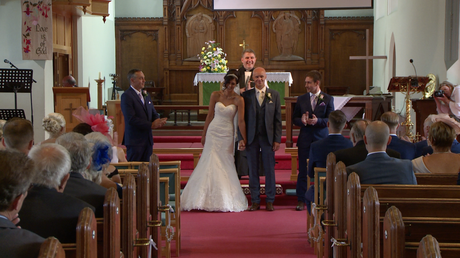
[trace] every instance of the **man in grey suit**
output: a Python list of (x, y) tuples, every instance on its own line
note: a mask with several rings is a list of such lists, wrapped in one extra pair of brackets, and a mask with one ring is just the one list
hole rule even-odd
[[(0, 248), (2, 257), (38, 257), (41, 244), (45, 239), (38, 235), (27, 230), (19, 228), (15, 225), (19, 220), (18, 213), (21, 209), (23, 202), (26, 197), (29, 186), (36, 173), (33, 161), (21, 152), (15, 151), (0, 150), (0, 164), (2, 164), (0, 171), (0, 189), (4, 189), (0, 193)], [(36, 212), (39, 213), (38, 209)]]
[(387, 146), (392, 140), (389, 128), (383, 121), (374, 121), (367, 126), (364, 137), (364, 142), (368, 151), (368, 154), (365, 160), (356, 164), (347, 167), (347, 174), (351, 174), (352, 172), (356, 172), (360, 178), (360, 184), (417, 184), (411, 160), (398, 159), (390, 157), (385, 151)]
[(258, 174), (259, 162), (259, 153), (261, 152), (264, 163), (266, 198), (266, 210), (273, 211), (273, 204), (275, 197), (275, 175), (274, 171), (275, 161), (275, 153), (280, 147), (282, 127), (281, 114), (280, 97), (278, 92), (265, 86), (266, 72), (264, 68), (259, 67), (254, 69), (253, 73), (253, 77), (255, 81), (255, 88), (247, 91), (242, 94), (245, 104), (245, 118), (247, 137), (247, 142), (246, 146), (239, 134), (240, 141), (239, 146), (245, 145), (247, 154), (249, 169), (249, 182), (252, 204), (249, 210), (252, 211), (260, 209), (260, 179)]

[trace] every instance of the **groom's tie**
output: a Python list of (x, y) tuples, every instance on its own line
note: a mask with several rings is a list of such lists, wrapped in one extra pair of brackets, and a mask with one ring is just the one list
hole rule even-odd
[(316, 106), (317, 98), (315, 94), (312, 94), (311, 97), (311, 102), (312, 110), (313, 112)]
[(258, 100), (261, 107), (264, 100), (264, 91), (259, 91), (259, 95)]

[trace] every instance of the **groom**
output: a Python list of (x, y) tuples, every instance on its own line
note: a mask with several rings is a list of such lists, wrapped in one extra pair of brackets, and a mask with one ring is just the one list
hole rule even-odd
[[(255, 88), (244, 92), (243, 96), (245, 104), (245, 118), (247, 137), (246, 151), (249, 168), (249, 182), (252, 206), (247, 210), (252, 211), (260, 209), (260, 181), (258, 173), (259, 163), (259, 153), (261, 152), (264, 165), (265, 175), (266, 203), (267, 201), (266, 210), (270, 211), (274, 210), (273, 204), (275, 196), (275, 173), (274, 169), (275, 163), (275, 153), (280, 147), (282, 128), (280, 98), (278, 91), (270, 89), (265, 86), (266, 72), (264, 68), (259, 67), (254, 69), (253, 74), (253, 78), (255, 82)], [(239, 132), (240, 146), (245, 146), (240, 133)]]

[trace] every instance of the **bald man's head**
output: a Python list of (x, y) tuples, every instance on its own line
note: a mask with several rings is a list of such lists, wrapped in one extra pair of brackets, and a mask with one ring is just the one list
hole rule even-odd
[(387, 124), (381, 121), (374, 121), (368, 125), (365, 131), (364, 141), (365, 141), (368, 152), (381, 151), (385, 151), (390, 139), (390, 132), (389, 128)]

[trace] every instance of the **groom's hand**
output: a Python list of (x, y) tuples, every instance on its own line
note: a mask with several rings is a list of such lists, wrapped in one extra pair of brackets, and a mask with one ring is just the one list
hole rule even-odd
[(241, 140), (239, 141), (238, 150), (242, 151), (245, 150), (245, 145), (244, 140)]
[(302, 115), (301, 120), (302, 123), (306, 126), (307, 126), (308, 116), (309, 118), (309, 112), (307, 111), (306, 113)]
[(273, 151), (278, 151), (280, 147), (280, 143), (276, 142), (274, 142), (273, 145)]
[(318, 119), (315, 115), (316, 114), (312, 114), (312, 118), (307, 120), (307, 124), (311, 125), (315, 125), (317, 123)]

